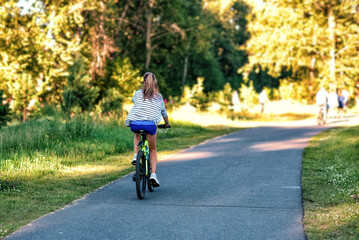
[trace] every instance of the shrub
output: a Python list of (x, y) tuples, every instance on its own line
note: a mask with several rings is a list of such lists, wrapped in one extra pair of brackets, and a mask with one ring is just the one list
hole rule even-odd
[(126, 98), (132, 96), (134, 91), (140, 88), (142, 83), (142, 78), (139, 70), (135, 68), (127, 58), (123, 59), (118, 56), (115, 60), (113, 65), (111, 69), (112, 74), (110, 78), (110, 82), (114, 88), (118, 92), (121, 99)]
[(222, 109), (228, 109), (232, 104), (232, 89), (230, 83), (226, 83), (224, 86), (224, 89), (219, 91), (214, 94), (213, 99), (216, 102), (221, 105)]
[(191, 89), (187, 86), (185, 87), (182, 99), (180, 100), (183, 102), (188, 102), (199, 111), (203, 111), (207, 110), (210, 105), (209, 97), (205, 92), (204, 94), (204, 89), (203, 85), (204, 79), (203, 77), (198, 77), (197, 80), (197, 84), (195, 84)]
[(96, 106), (96, 112), (106, 115), (115, 114), (119, 116), (122, 114), (122, 110), (123, 98), (122, 94), (116, 89), (114, 88), (110, 88), (112, 89), (107, 90), (105, 94), (105, 96)]
[(240, 92), (240, 97), (245, 106), (245, 110), (246, 109), (253, 107), (256, 104), (258, 104), (258, 95), (253, 86), (253, 82), (251, 81), (250, 81), (248, 86), (244, 84), (241, 85)]
[(98, 98), (100, 89), (91, 82), (91, 76), (87, 73), (82, 59), (78, 59), (75, 63), (70, 69), (66, 88), (64, 89), (63, 96), (63, 101), (61, 105), (63, 111), (68, 117), (73, 113), (78, 113), (92, 110), (97, 98)]
[(34, 111), (36, 107), (35, 104), (37, 100), (38, 93), (36, 89), (36, 81), (30, 72), (23, 72), (17, 76), (15, 81), (9, 84), (9, 90), (11, 93), (13, 99), (12, 108), (14, 115), (17, 119), (20, 119), (25, 122), (29, 113)]

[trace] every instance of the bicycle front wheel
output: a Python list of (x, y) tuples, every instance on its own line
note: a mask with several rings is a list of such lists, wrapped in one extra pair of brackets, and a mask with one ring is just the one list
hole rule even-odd
[(145, 161), (146, 161), (144, 154), (142, 151), (139, 151), (137, 155), (136, 164), (136, 172), (135, 176), (136, 180), (136, 189), (137, 195), (139, 199), (143, 199), (145, 196), (146, 186), (147, 178), (145, 174), (146, 172), (146, 165)]

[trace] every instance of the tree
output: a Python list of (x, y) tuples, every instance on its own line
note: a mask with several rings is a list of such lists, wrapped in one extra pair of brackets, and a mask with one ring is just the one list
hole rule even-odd
[(108, 87), (118, 89), (124, 99), (132, 96), (135, 90), (136, 90), (140, 87), (142, 82), (142, 78), (139, 71), (133, 68), (132, 64), (130, 63), (128, 58), (125, 59), (117, 58), (111, 70), (110, 79), (110, 80), (106, 81), (112, 85)]
[(306, 99), (314, 98), (314, 93), (320, 84), (327, 85), (331, 82), (341, 86), (345, 83), (352, 85), (354, 80), (358, 75), (358, 68), (359, 60), (357, 56), (358, 29), (357, 24), (358, 19), (357, 6), (353, 1), (307, 0), (299, 2), (291, 1), (267, 1), (259, 6), (248, 0), (254, 10), (250, 16), (249, 30), (252, 38), (248, 41), (247, 48), (250, 54), (249, 63), (246, 67), (246, 71), (259, 64), (264, 68), (268, 68), (271, 75), (277, 78), (285, 68), (293, 72), (292, 79), (297, 81), (309, 90)]
[[(16, 102), (21, 91), (15, 86), (20, 86), (25, 81), (31, 94), (30, 102), (40, 102), (62, 107), (68, 113), (76, 109), (81, 112), (92, 110), (94, 105), (108, 101), (118, 103), (138, 86), (140, 75), (149, 70), (156, 74), (164, 97), (181, 95), (185, 85), (194, 86), (199, 77), (203, 78), (203, 92), (218, 91), (228, 82), (234, 87), (239, 87), (243, 77), (236, 71), (248, 60), (243, 45), (249, 37), (246, 30), (248, 8), (246, 4), (238, 0), (229, 1), (225, 4), (218, 0), (101, 0), (97, 1), (83, 0), (39, 0), (29, 1), (30, 6), (28, 10), (21, 9), (17, 0), (0, 1), (0, 87), (10, 99), (10, 106), (18, 106), (18, 113), (21, 105), (22, 119), (26, 117), (30, 110), (24, 99), (20, 105)], [(221, 11), (215, 11), (216, 4), (221, 7)], [(117, 96), (115, 100), (110, 97), (111, 93)], [(82, 62), (79, 66), (79, 55)]]
[[(126, 19), (121, 18), (121, 28), (125, 32), (117, 46), (120, 50), (117, 54), (127, 56), (134, 66), (144, 71), (153, 71), (158, 77), (161, 90), (165, 96), (172, 95), (181, 95), (185, 85), (195, 85), (197, 77), (204, 77), (204, 87), (206, 92), (221, 89), (227, 81), (234, 83), (241, 81), (241, 77), (237, 72), (238, 68), (242, 66), (246, 60), (245, 51), (238, 49), (246, 41), (245, 32), (245, 12), (241, 12), (247, 6), (240, 1), (235, 1), (236, 5), (226, 5), (226, 13), (213, 12), (204, 6), (202, 0), (177, 0), (169, 1), (165, 0), (125, 2), (122, 12)], [(229, 18), (220, 18), (221, 14), (227, 15), (231, 16), (233, 24), (228, 24)], [(137, 36), (148, 36), (141, 39)], [(242, 28), (238, 28), (241, 23)]]
[[(36, 79), (40, 78), (46, 67), (46, 61), (42, 54), (43, 46), (42, 40), (45, 36), (45, 34), (41, 28), (41, 21), (38, 20), (40, 13), (26, 14), (22, 14), (20, 9), (17, 5), (17, 1), (9, 1), (0, 8), (0, 25), (2, 26), (0, 29), (0, 87), (5, 90), (6, 94), (10, 97), (10, 101), (22, 98), (24, 97), (19, 95), (16, 98), (12, 96), (18, 94), (11, 91), (13, 90), (23, 92), (19, 89), (25, 81), (25, 86), (36, 86)], [(17, 106), (24, 104), (15, 102), (14, 105)], [(21, 108), (26, 108), (26, 106), (22, 106)], [(25, 115), (22, 116), (25, 120)]]
[(218, 21), (215, 25), (216, 30), (214, 46), (216, 48), (215, 55), (219, 62), (222, 73), (223, 72), (225, 80), (230, 83), (232, 88), (236, 89), (240, 87), (241, 83), (243, 83), (243, 79), (242, 75), (238, 73), (238, 69), (245, 65), (247, 63), (248, 59), (247, 53), (243, 47), (246, 42), (250, 37), (247, 31), (247, 21), (246, 17), (249, 12), (249, 6), (242, 1), (233, 1), (225, 6), (222, 1), (212, 1), (212, 4), (217, 3), (221, 4), (221, 13), (219, 16), (220, 21)]
[(84, 112), (92, 110), (96, 103), (97, 99), (99, 95), (99, 88), (91, 84), (91, 78), (88, 72), (85, 68), (84, 63), (81, 57), (79, 57), (71, 68), (69, 74), (67, 83), (63, 93), (63, 101), (61, 104), (63, 111), (69, 116), (71, 113)]
[(31, 73), (27, 72), (23, 72), (17, 76), (14, 80), (8, 83), (8, 88), (11, 95), (12, 104), (12, 108), (14, 112), (22, 121), (26, 121), (28, 113), (32, 111), (35, 104), (37, 100), (38, 92), (36, 89), (36, 82), (33, 78)]

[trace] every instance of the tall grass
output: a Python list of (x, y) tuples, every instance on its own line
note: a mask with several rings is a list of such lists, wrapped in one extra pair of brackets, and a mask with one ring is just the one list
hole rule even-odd
[[(123, 123), (115, 119), (99, 120), (101, 119), (94, 120), (87, 116), (79, 116), (69, 121), (63, 122), (50, 118), (38, 120), (34, 120), (21, 124), (4, 128), (0, 132), (0, 171), (10, 176), (22, 178), (34, 178), (39, 175), (42, 176), (53, 171), (63, 170), (83, 163), (102, 161), (109, 156), (132, 151), (133, 147), (133, 133), (126, 128)], [(166, 135), (160, 134), (158, 136), (159, 140), (180, 137), (184, 139), (188, 134), (193, 135), (204, 131), (203, 127), (184, 123), (175, 123), (175, 126)], [(198, 134), (198, 140), (202, 137)], [(175, 150), (177, 146), (171, 146)]]
[[(40, 168), (58, 169), (60, 163), (70, 157), (74, 157), (78, 160), (82, 156), (91, 157), (95, 161), (102, 154), (117, 153), (129, 148), (131, 143), (128, 138), (130, 134), (125, 128), (112, 124), (106, 124), (99, 122), (95, 123), (89, 118), (80, 117), (67, 122), (62, 122), (51, 119), (34, 120), (18, 125), (5, 128), (0, 133), (0, 169), (6, 172), (13, 171), (17, 169), (29, 169), (33, 170), (36, 165)], [(93, 155), (94, 151), (98, 154)]]
[(66, 169), (66, 167), (89, 161), (97, 161), (102, 160), (104, 156), (116, 154), (128, 151), (132, 148), (131, 133), (126, 128), (121, 126), (114, 120), (105, 122), (99, 120), (95, 122), (91, 118), (80, 116), (70, 121), (62, 122), (51, 119), (34, 120), (19, 125), (6, 127), (0, 133), (0, 166), (1, 172), (11, 176), (24, 177), (30, 174), (32, 178), (36, 176), (35, 171), (42, 175), (47, 171)]

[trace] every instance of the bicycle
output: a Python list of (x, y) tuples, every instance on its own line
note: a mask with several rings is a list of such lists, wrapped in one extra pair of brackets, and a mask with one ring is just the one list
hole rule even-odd
[[(145, 196), (146, 188), (146, 184), (149, 191), (152, 192), (154, 191), (154, 187), (152, 185), (149, 180), (151, 174), (150, 157), (149, 147), (148, 142), (145, 136), (149, 133), (148, 132), (144, 130), (138, 130), (141, 135), (141, 139), (138, 145), (140, 148), (139, 152), (137, 153), (136, 164), (135, 180), (136, 184), (136, 191), (137, 195), (140, 200), (144, 198)], [(161, 124), (156, 127), (163, 129), (169, 128), (171, 127), (169, 124), (168, 128), (165, 124)]]
[(320, 105), (320, 109), (319, 110), (317, 119), (318, 125), (325, 125), (326, 123), (325, 112), (323, 112), (327, 110), (326, 109), (324, 105)]

